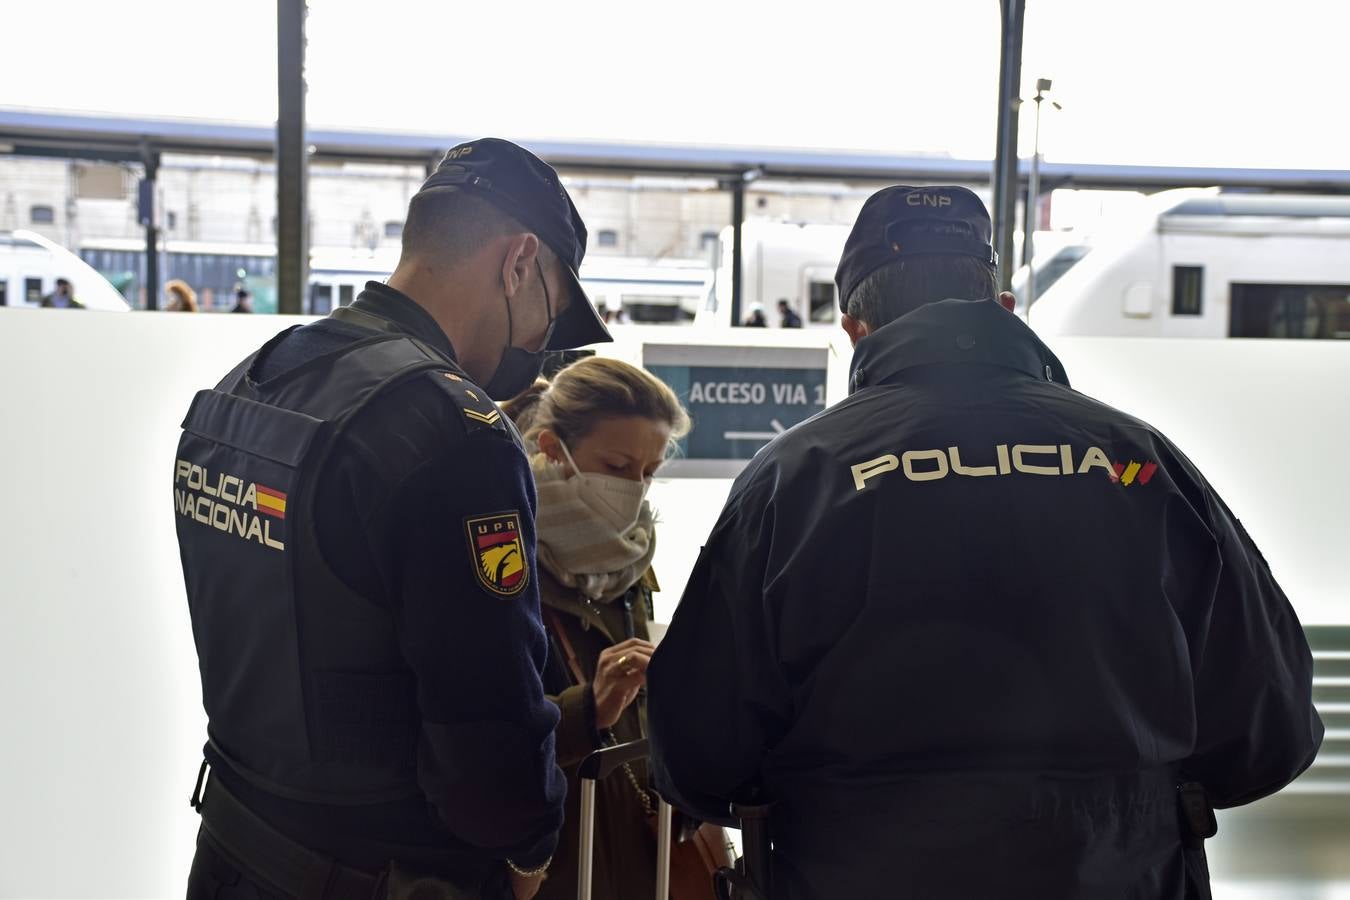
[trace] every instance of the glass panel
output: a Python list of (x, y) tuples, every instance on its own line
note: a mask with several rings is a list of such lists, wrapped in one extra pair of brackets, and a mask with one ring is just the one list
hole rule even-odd
[(809, 315), (811, 323), (832, 323), (835, 315), (836, 301), (836, 287), (833, 282), (811, 281), (809, 287)]
[(1203, 267), (1195, 266), (1173, 266), (1172, 315), (1181, 315), (1198, 316), (1202, 314), (1203, 293)]
[(1233, 284), (1231, 288), (1229, 333), (1231, 337), (1305, 339), (1350, 339), (1350, 285)]
[(316, 284), (311, 286), (311, 313), (317, 315), (327, 315), (332, 310), (332, 285)]

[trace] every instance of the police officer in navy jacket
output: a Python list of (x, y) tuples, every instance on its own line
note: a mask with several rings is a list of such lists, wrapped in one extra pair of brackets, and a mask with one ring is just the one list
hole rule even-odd
[(173, 471), (179, 541), (209, 723), (206, 753), (211, 775), (195, 794), (203, 819), (188, 897), (272, 896), (361, 900), (378, 895), (456, 896), (526, 898), (536, 892), (557, 840), (566, 785), (553, 757), (556, 708), (545, 699), (540, 679), (546, 656), (535, 565), (535, 488), (518, 436), (494, 403), (532, 384), (544, 352), (610, 340), (578, 281), (586, 228), (553, 169), (513, 143), (487, 138), (453, 148), (410, 203), (399, 266), (386, 284), (370, 282), (353, 304), (314, 324), (283, 331), (191, 404)]
[(725, 821), (729, 801), (772, 801), (772, 898), (880, 897), (1175, 900), (1209, 895), (1201, 840), (1213, 831), (1212, 808), (1244, 804), (1278, 791), (1311, 764), (1324, 731), (1311, 702), (1311, 654), (1294, 611), (1244, 528), (1193, 464), (1156, 428), (1073, 391), (1057, 358), (996, 296), (989, 218), (976, 196), (958, 187), (890, 187), (868, 200), (848, 241), (836, 276), (845, 327), (856, 345), (848, 399), (784, 434), (759, 453), (736, 481), (649, 671), (649, 721), (657, 785), (689, 813)]

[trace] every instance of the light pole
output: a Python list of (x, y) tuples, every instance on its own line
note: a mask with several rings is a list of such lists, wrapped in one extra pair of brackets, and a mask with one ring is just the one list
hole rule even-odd
[[(1036, 297), (1036, 282), (1034, 264), (1034, 232), (1039, 220), (1040, 168), (1039, 140), (1041, 105), (1052, 85), (1051, 79), (1039, 78), (1036, 84), (1036, 93), (1033, 99), (1036, 105), (1035, 115), (1033, 154), (1030, 170), (1027, 199), (1024, 210), (1024, 228), (1023, 261), (1028, 267), (1026, 298), (1028, 312)], [(1056, 102), (1051, 101), (1056, 110), (1061, 110), (1062, 106)]]

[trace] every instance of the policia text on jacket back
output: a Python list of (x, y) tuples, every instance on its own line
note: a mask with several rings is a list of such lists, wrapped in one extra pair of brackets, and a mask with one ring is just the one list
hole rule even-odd
[(1323, 732), (1311, 702), (1311, 658), (1296, 615), (1242, 526), (1180, 450), (1149, 425), (1074, 392), (1056, 356), (994, 297), (988, 215), (966, 189), (893, 187), (869, 199), (847, 243), (836, 278), (855, 351), (849, 399), (786, 433), (758, 454), (737, 481), (649, 671), (649, 720), (656, 780), (663, 793), (697, 816), (724, 817), (728, 800), (771, 800), (772, 898), (872, 898), (1078, 900), (1208, 897), (1201, 839), (1213, 828), (1210, 807), (1239, 805), (1278, 791), (1312, 762)]
[(576, 279), (586, 240), (585, 227), (552, 168), (513, 144), (486, 138), (453, 149), (410, 204), (400, 265), (387, 284), (370, 283), (354, 304), (313, 325), (285, 330), (194, 401), (187, 415), (173, 475), (179, 539), (209, 725), (210, 778), (194, 797), (204, 818), (188, 891), (189, 898), (262, 896), (344, 900), (379, 896), (526, 898), (535, 892), (557, 840), (565, 788), (554, 758), (555, 711), (540, 686), (546, 651), (535, 566), (534, 487), (519, 438), (490, 398), (508, 398), (534, 381), (543, 352), (610, 339)]

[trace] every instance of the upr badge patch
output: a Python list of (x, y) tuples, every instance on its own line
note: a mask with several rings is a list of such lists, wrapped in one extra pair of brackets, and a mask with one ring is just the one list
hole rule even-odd
[(499, 595), (512, 596), (522, 591), (527, 583), (529, 573), (521, 535), (520, 518), (517, 511), (466, 519), (466, 526), (470, 549), (478, 580), (484, 588)]

